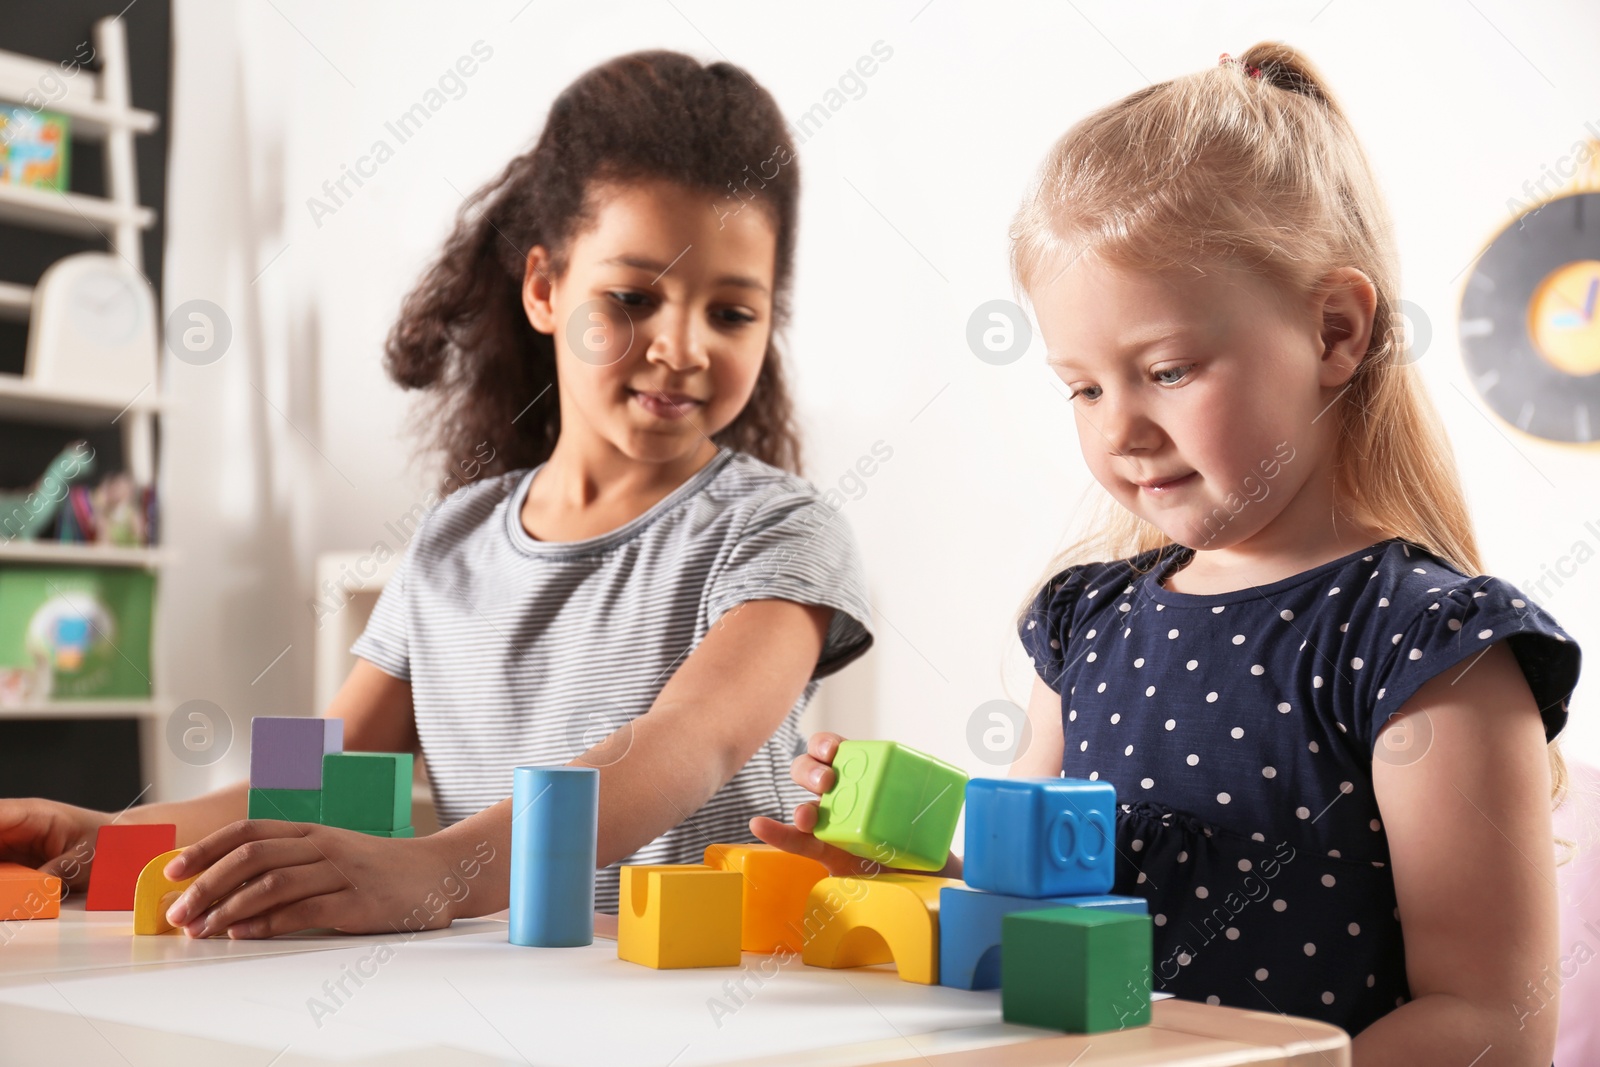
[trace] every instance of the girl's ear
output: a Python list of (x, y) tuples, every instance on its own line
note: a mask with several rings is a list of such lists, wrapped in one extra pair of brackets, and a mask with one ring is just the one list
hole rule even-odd
[(529, 252), (525, 266), (525, 276), (521, 292), (523, 305), (531, 325), (538, 331), (545, 334), (553, 334), (556, 329), (551, 270), (551, 258), (546, 248), (536, 245)]
[(1343, 267), (1329, 273), (1323, 280), (1320, 335), (1324, 346), (1321, 361), (1320, 384), (1326, 388), (1338, 388), (1347, 383), (1368, 351), (1377, 299), (1376, 289), (1365, 273), (1353, 267)]

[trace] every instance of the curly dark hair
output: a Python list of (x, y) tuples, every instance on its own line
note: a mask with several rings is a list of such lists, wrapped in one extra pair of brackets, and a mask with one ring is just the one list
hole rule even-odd
[[(788, 124), (770, 94), (740, 68), (725, 62), (707, 64), (675, 51), (642, 51), (614, 58), (582, 74), (555, 99), (537, 142), (464, 202), (442, 253), (407, 298), (385, 344), (385, 369), (400, 386), (429, 393), (415, 414), (415, 428), (426, 452), (447, 464), (493, 449), (474, 475), (480, 477), (535, 466), (549, 458), (561, 430), (553, 337), (532, 328), (520, 298), (528, 251), (537, 244), (549, 249), (556, 273), (564, 271), (569, 243), (590, 220), (593, 184), (662, 179), (727, 197), (731, 211), (748, 202), (766, 213), (776, 232), (772, 333), (751, 399), (714, 441), (799, 474), (800, 445), (776, 336), (788, 319), (800, 181)], [(445, 474), (445, 492), (462, 484), (454, 472)]]

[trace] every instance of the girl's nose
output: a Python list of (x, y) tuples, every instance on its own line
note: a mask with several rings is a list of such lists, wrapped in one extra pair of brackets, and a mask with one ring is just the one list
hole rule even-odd
[(1154, 446), (1157, 433), (1154, 425), (1143, 411), (1133, 404), (1124, 401), (1098, 404), (1094, 411), (1094, 422), (1108, 449), (1115, 456), (1126, 457), (1132, 454), (1149, 451)]
[(658, 328), (646, 351), (646, 358), (667, 367), (675, 372), (685, 372), (705, 368), (709, 362), (703, 339), (693, 323), (691, 314), (671, 311), (658, 316)]

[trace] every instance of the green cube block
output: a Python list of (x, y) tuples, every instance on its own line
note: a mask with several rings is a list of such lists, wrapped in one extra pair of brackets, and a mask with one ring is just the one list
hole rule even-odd
[(1094, 1033), (1150, 1023), (1150, 978), (1153, 956), (1153, 927), (1149, 916), (1065, 906), (1010, 914), (1003, 917), (1001, 959), (1002, 1012), (1004, 1021), (1074, 1033)]
[(412, 838), (415, 836), (413, 827), (407, 826), (402, 828), (391, 830), (369, 830), (359, 831), (373, 836), (388, 838)]
[(325, 754), (323, 759), (322, 822), (327, 825), (362, 831), (393, 831), (411, 826), (411, 802), (413, 758), (409, 753), (342, 752)]
[(881, 741), (842, 741), (832, 763), (837, 781), (820, 799), (815, 836), (850, 853), (894, 867), (935, 872), (944, 867), (964, 801), (967, 775), (956, 767), (900, 744)]
[(264, 789), (250, 788), (248, 795), (248, 817), (252, 819), (268, 819), (314, 823), (321, 823), (322, 790), (282, 789)]

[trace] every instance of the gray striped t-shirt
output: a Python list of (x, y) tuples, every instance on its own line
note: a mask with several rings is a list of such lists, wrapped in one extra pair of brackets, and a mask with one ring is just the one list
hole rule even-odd
[[(874, 640), (859, 548), (845, 521), (807, 481), (726, 447), (690, 479), (639, 517), (604, 535), (573, 542), (540, 542), (525, 532), (519, 516), (537, 467), (487, 478), (448, 496), (423, 520), (351, 652), (411, 684), (416, 723), (442, 825), (451, 825), (509, 796), (516, 765), (563, 765), (648, 709), (673, 673), (725, 611), (747, 600), (782, 599), (836, 609), (813, 677), (777, 731), (698, 812), (621, 862), (632, 864), (698, 863), (710, 842), (749, 842), (748, 819), (757, 814), (783, 819), (811, 794), (790, 782), (789, 767), (802, 740), (796, 723), (821, 679), (864, 653)], [(616, 864), (596, 873), (596, 908), (616, 911), (619, 873)]]

